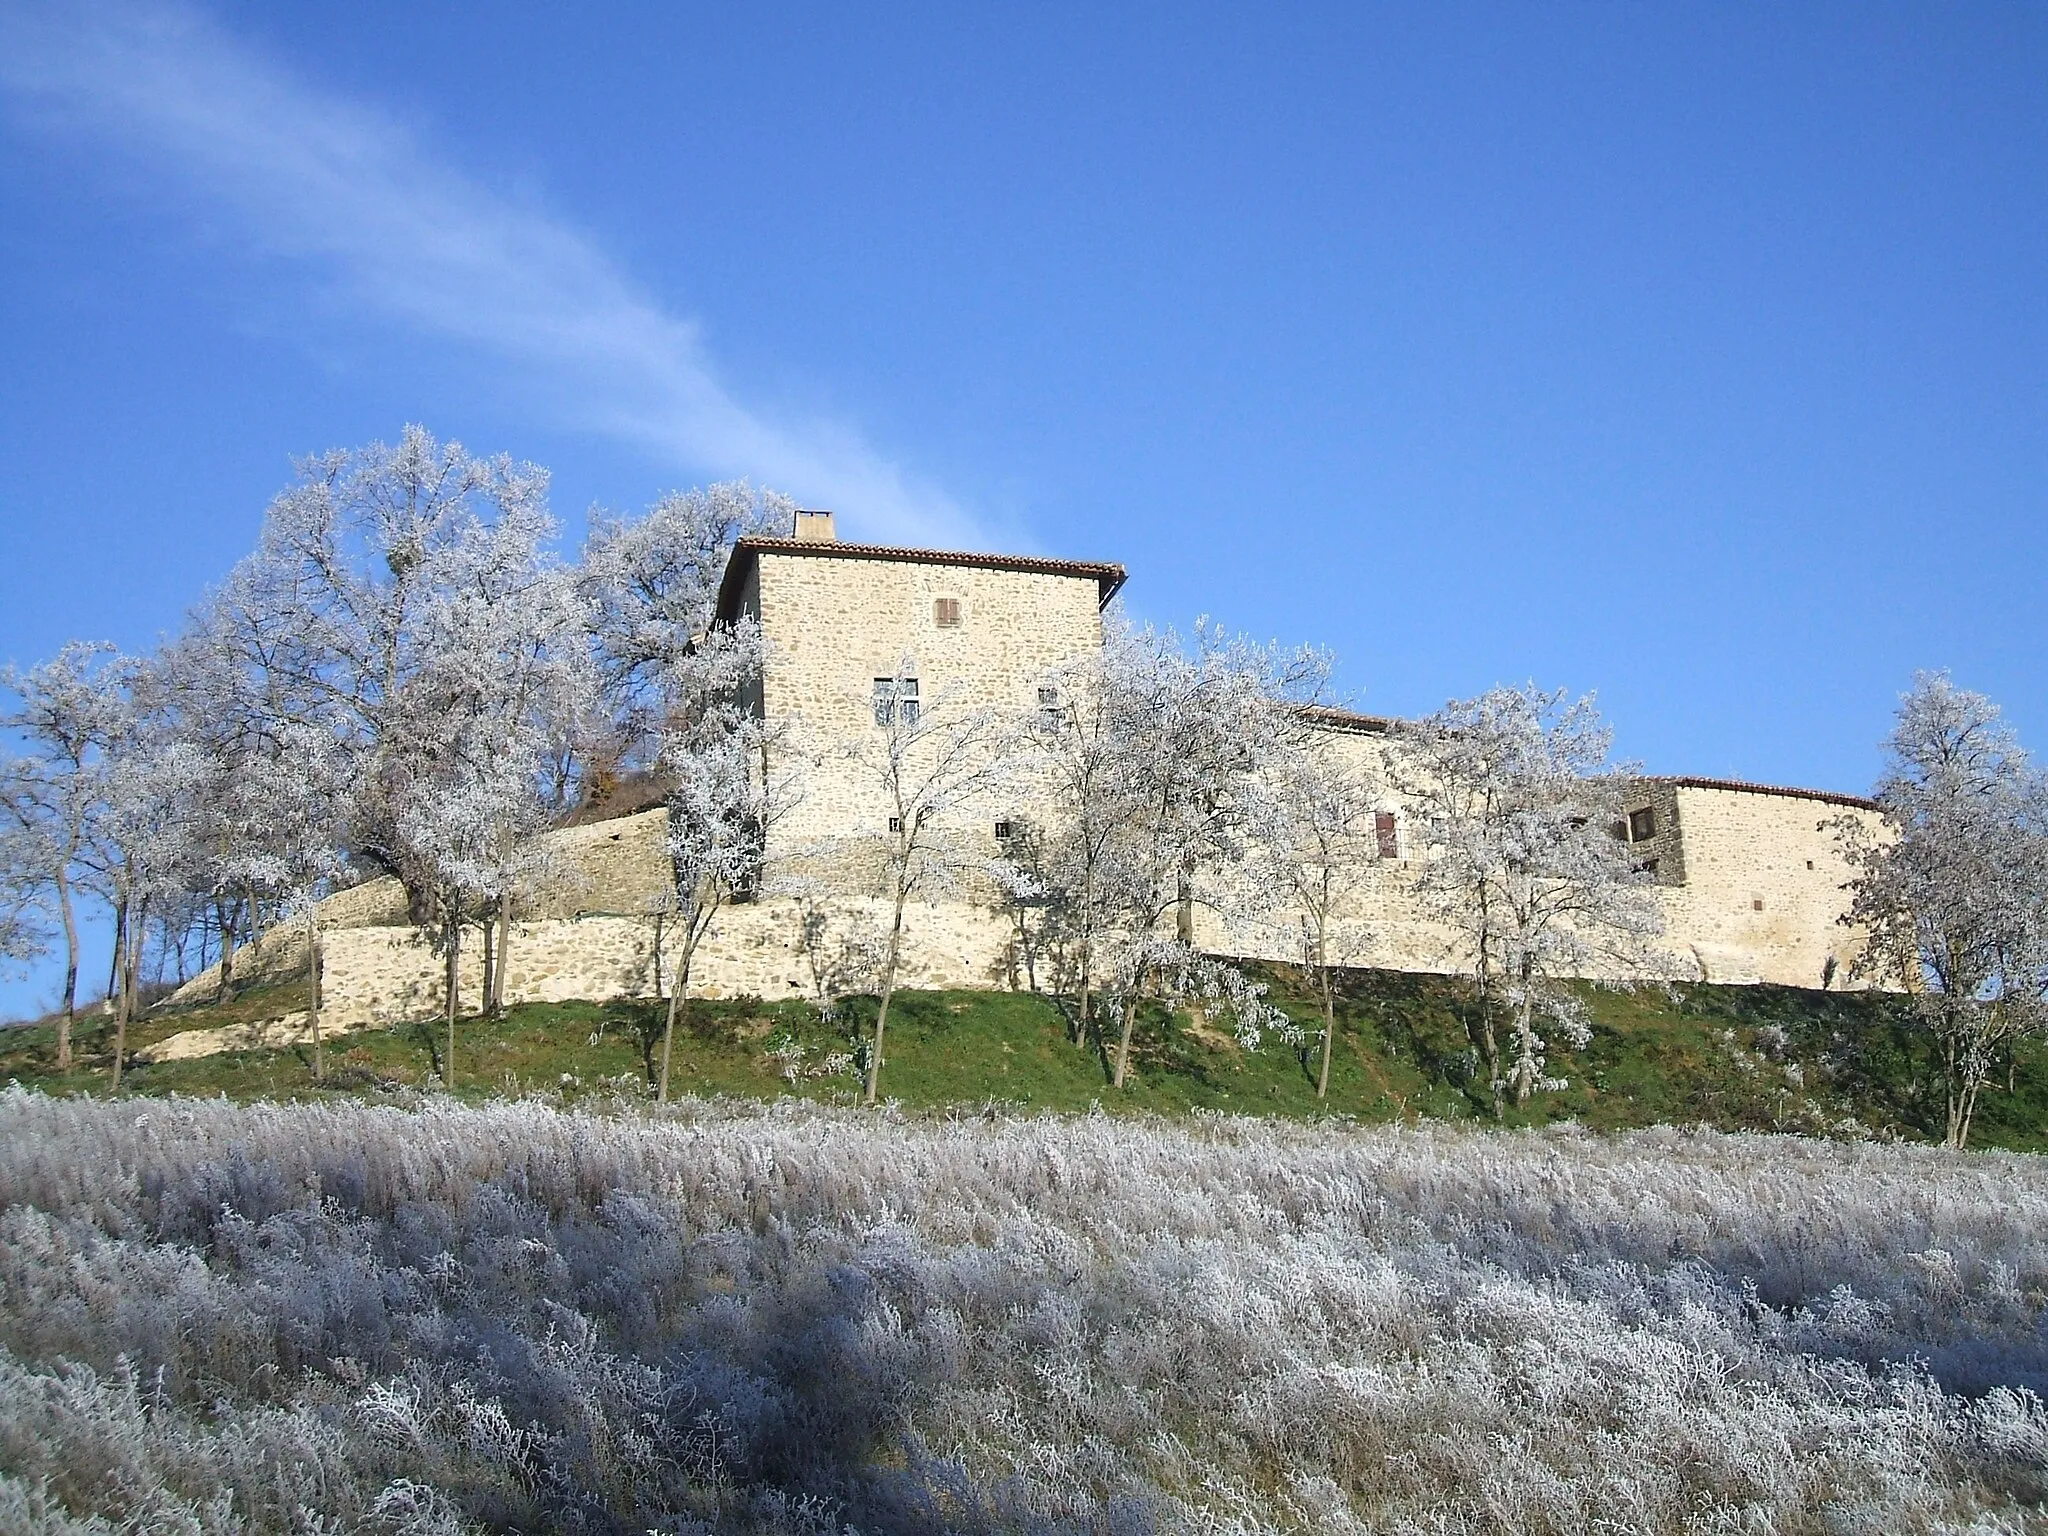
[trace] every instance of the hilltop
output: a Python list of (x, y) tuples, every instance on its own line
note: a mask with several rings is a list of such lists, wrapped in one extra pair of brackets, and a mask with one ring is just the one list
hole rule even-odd
[[(1071, 1042), (1068, 1018), (1051, 999), (1024, 992), (923, 991), (900, 994), (885, 1065), (884, 1094), (915, 1110), (991, 1106), (1012, 1112), (1230, 1112), (1289, 1118), (1344, 1117), (1361, 1122), (1491, 1120), (1463, 1023), (1469, 993), (1456, 979), (1377, 971), (1344, 972), (1330, 1099), (1318, 1104), (1305, 1054), (1271, 1035), (1253, 1052), (1188, 1013), (1141, 1033), (1134, 1084), (1120, 1095), (1109, 1088), (1101, 1054)], [(1540, 1125), (1568, 1119), (1602, 1131), (1668, 1123), (1841, 1136), (1940, 1139), (1942, 1096), (1926, 1044), (1910, 1027), (1905, 1000), (1889, 995), (1697, 983), (1626, 991), (1584, 987), (1594, 1037), (1587, 1051), (1553, 1061), (1570, 1086), (1507, 1114), (1507, 1124)], [(456, 1090), (461, 1098), (646, 1099), (663, 1006), (649, 999), (516, 1005), (501, 1022), (465, 1021), (459, 1033)], [(847, 1063), (872, 1021), (872, 1000), (856, 998), (829, 1024), (808, 1003), (746, 999), (688, 1004), (676, 1049), (678, 1093), (849, 1103), (858, 1087)], [(409, 1096), (431, 1086), (430, 1024), (367, 1029), (329, 1039), (327, 1083), (316, 1086), (304, 1045), (131, 1065), (123, 1087), (142, 1095), (226, 1093), (232, 1099)], [(1982, 1146), (2048, 1151), (2048, 1049), (2023, 1045), (2002, 1088), (1987, 1095), (1975, 1140)], [(55, 1093), (105, 1093), (110, 1031), (90, 1016), (81, 1023), (79, 1069), (62, 1077), (50, 1071), (51, 1030), (35, 1025), (0, 1035), (0, 1077)], [(172, 1035), (270, 1020), (304, 1006), (299, 985), (256, 987), (226, 1004), (158, 1009), (132, 1032), (142, 1054)], [(1286, 967), (1264, 972), (1276, 1002), (1313, 1029), (1317, 1013), (1304, 978)]]

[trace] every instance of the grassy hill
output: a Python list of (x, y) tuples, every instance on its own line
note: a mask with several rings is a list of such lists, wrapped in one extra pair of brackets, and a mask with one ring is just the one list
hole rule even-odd
[[(1219, 1111), (1292, 1117), (1347, 1116), (1361, 1121), (1490, 1119), (1490, 1104), (1467, 1033), (1469, 990), (1446, 978), (1358, 970), (1344, 976), (1330, 1098), (1320, 1105), (1313, 1095), (1313, 1046), (1299, 1052), (1271, 1036), (1252, 1053), (1197, 1018), (1149, 1016), (1139, 1030), (1133, 1084), (1113, 1091), (1100, 1049), (1073, 1043), (1067, 1017), (1051, 1000), (1031, 995), (966, 992), (899, 993), (889, 1035), (883, 1093), (912, 1108), (999, 1105), (1018, 1110)], [(1690, 985), (1625, 992), (1586, 988), (1595, 1037), (1584, 1053), (1555, 1055), (1550, 1066), (1571, 1085), (1506, 1116), (1511, 1125), (1573, 1119), (1602, 1130), (1661, 1123), (1938, 1139), (1942, 1102), (1929, 1055), (1899, 999), (1783, 988)], [(658, 1003), (522, 1005), (501, 1022), (464, 1021), (457, 1040), (456, 1091), (461, 1096), (646, 1097), (662, 1018)], [(672, 1086), (678, 1094), (850, 1101), (858, 1088), (850, 1059), (873, 1021), (873, 1000), (854, 999), (833, 1024), (802, 1003), (692, 1003), (679, 1030)], [(315, 1085), (306, 1049), (252, 1051), (130, 1068), (123, 1085), (130, 1091), (286, 1099), (333, 1095), (380, 1096), (425, 1086), (439, 1065), (428, 1025), (358, 1032), (329, 1042), (327, 1085)], [(94, 1016), (78, 1023), (76, 1071), (54, 1073), (53, 1029), (41, 1024), (0, 1034), (0, 1078), (55, 1092), (105, 1091), (111, 1025)], [(2048, 1150), (2048, 1051), (2022, 1050), (2005, 1085), (1985, 1095), (1975, 1143), (2018, 1150)], [(295, 987), (247, 992), (222, 1006), (156, 1013), (130, 1031), (133, 1047), (185, 1030), (277, 1016), (303, 1003)], [(1314, 1030), (1317, 1013), (1303, 978), (1283, 968), (1268, 974), (1276, 1001)]]

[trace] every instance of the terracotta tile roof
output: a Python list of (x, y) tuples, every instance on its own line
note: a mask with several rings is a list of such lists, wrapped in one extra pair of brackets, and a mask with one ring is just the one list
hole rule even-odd
[(1088, 579), (1098, 582), (1100, 606), (1105, 606), (1127, 580), (1124, 567), (1113, 563), (1058, 560), (1027, 556), (948, 551), (787, 538), (748, 537), (737, 542), (720, 585), (716, 613), (721, 620), (732, 617), (747, 570), (761, 553), (956, 566)]
[(1402, 724), (1397, 718), (1365, 714), (1332, 706), (1310, 705), (1301, 707), (1299, 712), (1302, 718), (1341, 731), (1377, 734), (1390, 734)]
[[(1695, 776), (1648, 775), (1641, 781), (1679, 788), (1694, 788), (1815, 800), (1824, 803), (1864, 809), (1878, 809), (1876, 802), (1866, 797), (1837, 792)], [(1326, 706), (1304, 706), (1299, 713), (1305, 718), (1337, 730), (1377, 734), (1390, 734), (1399, 730), (1404, 722), (1397, 718), (1372, 715)]]
[(1694, 788), (1815, 800), (1825, 803), (1872, 810), (1878, 809), (1877, 803), (1869, 798), (1837, 792), (1762, 784), (1753, 782), (1692, 776), (1649, 776), (1645, 781), (1680, 788)]

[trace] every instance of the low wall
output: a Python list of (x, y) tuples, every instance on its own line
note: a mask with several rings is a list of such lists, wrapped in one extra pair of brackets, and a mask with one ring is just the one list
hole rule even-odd
[[(690, 986), (692, 996), (785, 998), (815, 996), (821, 972), (858, 987), (858, 965), (849, 957), (887, 918), (875, 903), (853, 902), (836, 907), (831, 921), (805, 926), (805, 909), (794, 901), (770, 900), (728, 908), (696, 952)], [(656, 942), (663, 944), (665, 964), (674, 965), (672, 926), (646, 918), (597, 916), (514, 922), (507, 958), (507, 1002), (551, 1002), (656, 996)], [(337, 1030), (432, 1017), (443, 1009), (444, 962), (427, 937), (409, 927), (379, 926), (337, 930), (323, 935), (323, 1026)], [(914, 988), (1009, 988), (1021, 985), (1010, 927), (992, 915), (958, 902), (933, 906), (913, 905), (908, 914), (898, 984)], [(461, 953), (459, 973), (465, 1012), (477, 1007), (482, 985), (482, 947), (473, 934)]]

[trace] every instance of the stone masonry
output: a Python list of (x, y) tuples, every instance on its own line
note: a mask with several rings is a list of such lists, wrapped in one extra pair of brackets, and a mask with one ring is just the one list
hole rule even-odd
[[(806, 759), (806, 794), (770, 843), (771, 873), (832, 869), (814, 850), (880, 834), (890, 807), (856, 755), (875, 735), (876, 681), (914, 676), (923, 710), (1033, 709), (1058, 668), (1101, 647), (1103, 607), (1124, 580), (1117, 565), (838, 544), (824, 519), (800, 538), (742, 540), (719, 596), (720, 617), (756, 616), (769, 644), (759, 708), (791, 726), (791, 748)], [(1673, 978), (1815, 987), (1848, 985), (1859, 937), (1841, 923), (1849, 875), (1832, 828), (1842, 816), (1875, 821), (1875, 808), (1857, 797), (1695, 778), (1645, 779), (1631, 805), (1629, 836), (1665, 910), (1662, 970)], [(652, 996), (669, 877), (663, 809), (548, 833), (548, 876), (516, 914), (506, 986), (511, 1001)], [(440, 1008), (441, 962), (408, 923), (397, 883), (379, 879), (323, 902), (325, 1019), (337, 1030), (430, 1015)], [(1359, 875), (1350, 913), (1370, 935), (1346, 960), (1395, 970), (1454, 971), (1465, 967), (1455, 936), (1428, 922), (1415, 901), (1412, 881), (1428, 854), (1412, 810), (1386, 791), (1388, 856)], [(812, 996), (822, 956), (806, 943), (799, 904), (779, 896), (730, 908), (699, 953), (691, 989), (700, 996)], [(965, 899), (915, 907), (909, 916), (904, 985), (978, 987), (1022, 985), (1022, 960), (1009, 922)], [(1277, 911), (1251, 931), (1228, 932), (1200, 917), (1197, 940), (1217, 952), (1293, 962), (1303, 958), (1298, 915)], [(1366, 777), (1386, 783), (1393, 723), (1328, 710), (1321, 721)], [(292, 927), (236, 957), (238, 974), (284, 976), (304, 970), (304, 932)], [(843, 880), (830, 894), (827, 948), (881, 919), (867, 893)], [(962, 809), (995, 855), (995, 820), (1032, 811), (1022, 788), (1006, 802)], [(464, 988), (480, 989), (479, 945), (464, 954)], [(196, 1001), (215, 985), (210, 972), (177, 994)]]

